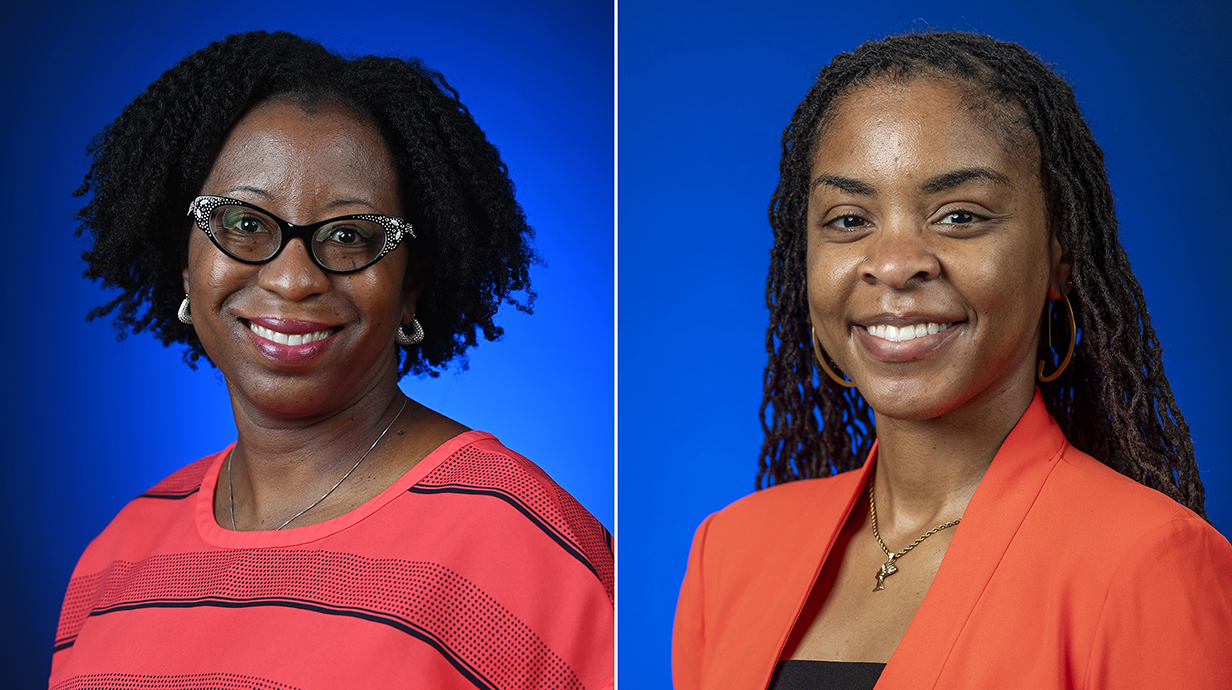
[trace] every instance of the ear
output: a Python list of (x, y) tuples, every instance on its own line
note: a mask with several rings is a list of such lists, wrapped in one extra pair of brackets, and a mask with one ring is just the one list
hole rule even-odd
[(400, 325), (409, 324), (415, 316), (417, 307), (417, 301), (423, 287), (423, 274), (419, 258), (416, 254), (412, 253), (407, 262), (407, 271), (403, 283), (403, 302)]
[(190, 280), (188, 268), (184, 267), (182, 271), (183, 288), (186, 296), (190, 294)]
[(1072, 256), (1062, 244), (1059, 238), (1054, 235), (1050, 242), (1050, 278), (1048, 290), (1048, 297), (1052, 300), (1059, 300), (1070, 291), (1070, 281), (1072, 273)]

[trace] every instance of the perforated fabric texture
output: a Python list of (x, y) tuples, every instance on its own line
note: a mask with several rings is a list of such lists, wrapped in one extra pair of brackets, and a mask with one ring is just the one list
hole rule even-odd
[(298, 690), (290, 686), (258, 678), (226, 674), (207, 674), (164, 676), (154, 676), (123, 674), (96, 674), (74, 678), (54, 686), (50, 690)]
[(69, 583), (56, 636), (52, 688), (268, 688), (385, 687), (391, 684), (438, 688), (580, 689), (610, 687), (614, 675), (611, 535), (535, 465), (481, 432), (467, 432), (428, 457), (378, 497), (341, 518), (285, 532), (232, 532), (217, 525), (212, 500), (226, 451), (186, 466), (134, 500), (88, 548)]
[(452, 570), (434, 563), (366, 559), (355, 555), (301, 550), (203, 552), (151, 557), (138, 563), (114, 562), (103, 575), (71, 582), (57, 638), (62, 643), (72, 642), (87, 617), (140, 608), (287, 606), (305, 609), (328, 615), (360, 616), (421, 638), (501, 687), (517, 687), (519, 679), (531, 674), (542, 675), (552, 688), (581, 688), (580, 683), (567, 664), (545, 646), (530, 628), (473, 583)]
[(572, 551), (592, 569), (603, 585), (610, 600), (614, 600), (614, 565), (611, 536), (574, 498), (549, 479), (543, 471), (525, 458), (502, 453), (486, 452), (473, 447), (458, 450), (457, 461), (445, 464), (427, 476), (411, 490), (420, 492), (467, 491), (484, 491), (511, 503)]

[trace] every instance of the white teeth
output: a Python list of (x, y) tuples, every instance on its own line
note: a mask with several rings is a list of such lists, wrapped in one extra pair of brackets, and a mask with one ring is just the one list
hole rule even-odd
[(868, 326), (867, 331), (874, 336), (895, 342), (900, 342), (912, 340), (916, 338), (938, 333), (950, 327), (952, 323), (939, 323), (931, 322), (926, 324), (922, 323), (899, 328), (895, 326), (882, 324)]
[(249, 321), (249, 328), (260, 337), (282, 344), (293, 346), (312, 343), (325, 338), (333, 333), (334, 329), (330, 328), (304, 334), (289, 335), (266, 328)]

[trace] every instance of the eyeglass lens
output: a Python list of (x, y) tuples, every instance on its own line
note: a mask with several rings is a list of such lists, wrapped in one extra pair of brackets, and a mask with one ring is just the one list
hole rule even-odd
[[(277, 220), (253, 208), (222, 204), (213, 209), (210, 219), (210, 228), (220, 248), (233, 257), (244, 261), (259, 262), (271, 259), (282, 245), (281, 227)], [(350, 271), (363, 267), (377, 259), (385, 243), (386, 228), (378, 222), (352, 218), (329, 223), (312, 231), (310, 250), (318, 262), (327, 269), (338, 271)]]

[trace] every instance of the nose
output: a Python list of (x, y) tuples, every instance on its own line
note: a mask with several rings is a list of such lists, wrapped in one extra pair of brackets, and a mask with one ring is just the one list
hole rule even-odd
[(329, 288), (329, 277), (313, 262), (303, 241), (297, 238), (291, 240), (283, 250), (271, 261), (261, 266), (258, 276), (258, 286), (277, 294), (290, 301), (300, 301), (314, 294), (320, 294)]
[(869, 253), (859, 267), (861, 278), (867, 283), (880, 283), (895, 289), (901, 289), (937, 278), (941, 270), (940, 262), (930, 246), (925, 229), (905, 225), (901, 227), (885, 227), (871, 238), (873, 242), (868, 246)]

